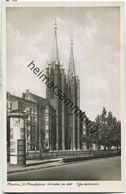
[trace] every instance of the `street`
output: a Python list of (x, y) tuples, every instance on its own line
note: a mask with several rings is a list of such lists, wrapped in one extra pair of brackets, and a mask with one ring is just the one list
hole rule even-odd
[(53, 167), (48, 168), (44, 169), (33, 170), (24, 172), (19, 172), (11, 174), (8, 174), (8, 181), (35, 181), (40, 180), (38, 181), (45, 180), (76, 180), (107, 180), (120, 180), (121, 178), (121, 158), (119, 157), (112, 157), (110, 158), (97, 159), (91, 160), (78, 162), (70, 163), (65, 165)]

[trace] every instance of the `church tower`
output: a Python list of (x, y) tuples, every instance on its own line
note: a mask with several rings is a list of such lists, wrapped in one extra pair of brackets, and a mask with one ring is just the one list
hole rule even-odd
[[(46, 69), (46, 74), (51, 82), (53, 82), (55, 87), (56, 85), (60, 90), (62, 82), (61, 78), (61, 70), (59, 56), (58, 44), (57, 37), (57, 25), (55, 20), (54, 29), (54, 35), (53, 50), (53, 54), (51, 60), (51, 61)], [(50, 90), (51, 89), (46, 86), (46, 97), (49, 103), (54, 109), (56, 113), (56, 143), (55, 148), (56, 150), (60, 150), (61, 149), (62, 135), (61, 127), (62, 121), (62, 110), (61, 101), (58, 96), (55, 95), (54, 91)]]
[[(78, 76), (76, 76), (75, 66), (73, 50), (73, 42), (71, 39), (71, 44), (70, 57), (68, 73), (68, 85), (69, 95), (71, 100), (76, 107), (80, 108), (80, 84)], [(80, 149), (80, 120), (75, 113), (70, 110), (69, 111), (69, 121), (70, 119), (69, 127), (69, 131), (70, 145), (70, 149), (74, 150), (79, 149)]]

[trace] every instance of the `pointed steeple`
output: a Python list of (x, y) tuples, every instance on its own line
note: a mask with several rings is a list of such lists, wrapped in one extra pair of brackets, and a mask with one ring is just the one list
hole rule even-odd
[(57, 34), (57, 25), (56, 20), (55, 18), (54, 29), (54, 36), (53, 49), (52, 54), (53, 52), (52, 57), (52, 62), (53, 64), (56, 63), (54, 64), (59, 64), (59, 52), (58, 47)]
[(75, 69), (74, 59), (73, 50), (73, 41), (71, 38), (71, 45), (70, 58), (69, 66), (68, 73), (68, 77), (76, 76)]

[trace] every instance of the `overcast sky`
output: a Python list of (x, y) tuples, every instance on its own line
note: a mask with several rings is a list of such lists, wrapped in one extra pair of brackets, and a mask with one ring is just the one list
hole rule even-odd
[(60, 60), (67, 72), (70, 54), (70, 42), (71, 36), (73, 37), (74, 47), (74, 56), (76, 72), (80, 77), (81, 105), (81, 109), (86, 112), (90, 119), (94, 119), (101, 112), (104, 105), (108, 111), (111, 110), (116, 117), (120, 120), (120, 17), (119, 8), (114, 7), (104, 8), (81, 8), (76, 8), (7, 8), (7, 90), (13, 94), (21, 96), (22, 92), (28, 89), (35, 94), (40, 96), (45, 97), (45, 86), (26, 66), (34, 59), (36, 66), (40, 67), (44, 71), (48, 61), (50, 60), (53, 47), (53, 29), (54, 19), (57, 18), (58, 32), (58, 39)]

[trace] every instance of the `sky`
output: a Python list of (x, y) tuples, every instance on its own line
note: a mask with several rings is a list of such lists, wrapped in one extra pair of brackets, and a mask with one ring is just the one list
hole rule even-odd
[(112, 111), (113, 115), (120, 119), (121, 104), (120, 99), (120, 20), (120, 11), (118, 7), (56, 7), (49, 7), (47, 8), (38, 7), (34, 8), (7, 8), (6, 18), (7, 20), (6, 24), (7, 60), (7, 91), (20, 97), (27, 88), (33, 93), (40, 96), (45, 97), (45, 86), (27, 67), (30, 62), (34, 60), (36, 66), (43, 70), (47, 67), (47, 63), (51, 60), (53, 49), (54, 29), (53, 29), (55, 17), (56, 18), (58, 30), (57, 29), (59, 52), (60, 62), (65, 69), (67, 74), (69, 64), (70, 54), (70, 46), (71, 36), (73, 39), (73, 43), (74, 57), (76, 73), (80, 79), (80, 105), (82, 110), (85, 111), (88, 117), (93, 120), (96, 116), (102, 112), (103, 106), (109, 111)]

